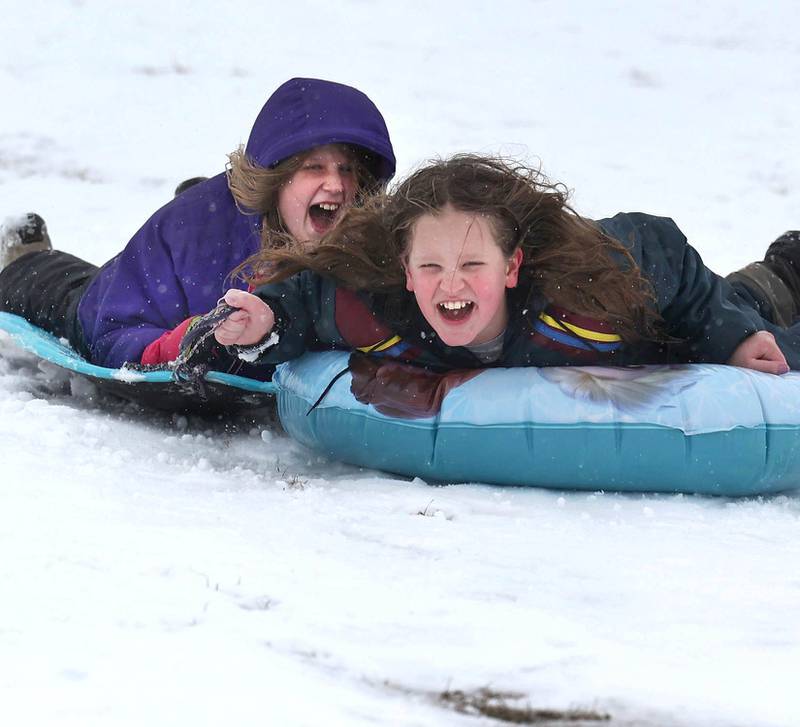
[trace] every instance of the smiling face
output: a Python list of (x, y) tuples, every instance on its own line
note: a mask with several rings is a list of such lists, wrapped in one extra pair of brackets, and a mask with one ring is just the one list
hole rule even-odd
[(461, 346), (485, 343), (500, 335), (506, 327), (508, 316), (505, 290), (516, 286), (523, 255), (519, 248), (508, 258), (499, 246), (490, 219), (479, 214), (457, 210), (448, 205), (434, 214), (425, 214), (416, 221), (412, 229), (406, 263), (406, 288), (414, 294), (423, 316), (447, 345)]
[(314, 148), (304, 158), (301, 166), (278, 191), (278, 210), (282, 221), (287, 230), (297, 241), (318, 240), (336, 224), (345, 210), (354, 200), (358, 186), (357, 174), (351, 153), (342, 145), (333, 144)]

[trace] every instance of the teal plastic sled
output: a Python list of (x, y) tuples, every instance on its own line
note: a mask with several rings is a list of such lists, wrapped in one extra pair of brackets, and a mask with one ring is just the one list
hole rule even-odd
[(99, 366), (86, 361), (67, 344), (18, 316), (0, 311), (0, 330), (9, 333), (18, 346), (55, 365), (90, 379), (102, 390), (142, 404), (165, 410), (211, 412), (268, 406), (274, 402), (275, 386), (271, 383), (220, 372), (210, 371), (204, 377), (203, 395), (199, 394), (174, 381), (170, 369), (142, 371), (124, 368), (115, 369)]

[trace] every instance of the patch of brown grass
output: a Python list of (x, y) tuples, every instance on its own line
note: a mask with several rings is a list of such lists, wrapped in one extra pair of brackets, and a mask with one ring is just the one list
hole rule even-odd
[(446, 690), (435, 695), (437, 702), (463, 714), (488, 717), (512, 724), (550, 726), (555, 727), (567, 724), (577, 727), (582, 724), (610, 721), (611, 715), (590, 710), (570, 709), (566, 710), (540, 709), (532, 707), (529, 702), (521, 703), (525, 695), (514, 692), (500, 692), (485, 687), (468, 693), (461, 690)]

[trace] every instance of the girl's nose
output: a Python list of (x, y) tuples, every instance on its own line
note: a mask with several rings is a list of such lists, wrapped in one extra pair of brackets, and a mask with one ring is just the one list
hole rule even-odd
[(325, 175), (323, 182), (323, 189), (329, 192), (336, 193), (341, 193), (344, 189), (343, 177), (340, 171), (338, 170), (329, 170)]
[(462, 274), (456, 269), (452, 270), (444, 271), (440, 285), (443, 291), (449, 294), (453, 294), (460, 291), (463, 288), (464, 282)]

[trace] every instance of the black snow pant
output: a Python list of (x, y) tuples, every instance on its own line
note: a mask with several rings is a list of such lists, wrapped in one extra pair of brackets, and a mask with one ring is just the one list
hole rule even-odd
[(98, 267), (65, 252), (52, 250), (30, 253), (15, 260), (0, 272), (0, 310), (18, 315), (40, 328), (60, 338), (65, 338), (76, 351), (88, 359), (89, 353), (84, 341), (77, 314), (78, 305), (85, 290), (98, 271)]

